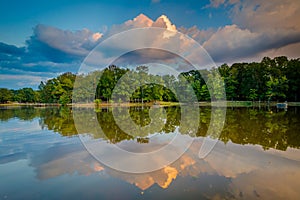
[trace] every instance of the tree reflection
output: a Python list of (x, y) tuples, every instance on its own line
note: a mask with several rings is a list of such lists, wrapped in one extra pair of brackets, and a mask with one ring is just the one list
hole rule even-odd
[(12, 118), (17, 118), (21, 120), (24, 120), (29, 121), (40, 116), (40, 110), (38, 109), (33, 109), (35, 108), (28, 106), (30, 107), (25, 107), (5, 108), (5, 107), (1, 109), (0, 107), (0, 121), (7, 121)]
[[(200, 113), (198, 129), (194, 130), (197, 126), (193, 117), (195, 113), (186, 109), (186, 111), (192, 114), (186, 116), (182, 120), (182, 107), (175, 106), (162, 108), (138, 107), (126, 107), (94, 109), (82, 108), (77, 116), (80, 120), (75, 120), (80, 122), (79, 126), (83, 127), (85, 133), (89, 133), (94, 138), (101, 138), (113, 143), (118, 143), (124, 140), (133, 140), (139, 143), (147, 143), (151, 142), (150, 134), (165, 134), (172, 133), (178, 129), (181, 134), (188, 134), (192, 137), (205, 137), (211, 122), (211, 113), (212, 111), (210, 107), (200, 107)], [(247, 144), (260, 145), (266, 150), (270, 148), (281, 150), (285, 150), (289, 147), (294, 148), (300, 148), (300, 136), (298, 127), (300, 120), (299, 113), (290, 111), (265, 110), (261, 110), (257, 108), (237, 108), (233, 109), (227, 109), (226, 121), (221, 136), (210, 134), (210, 137), (217, 138), (225, 143), (229, 141), (238, 144)], [(0, 121), (6, 121), (15, 118), (22, 120), (32, 120), (38, 117), (40, 126), (59, 133), (63, 136), (71, 136), (76, 135), (81, 132), (76, 129), (79, 124), (74, 125), (73, 110), (67, 107), (53, 107), (41, 108), (28, 107), (24, 108), (18, 108), (0, 109)], [(216, 117), (213, 122), (212, 126), (219, 127), (218, 118)], [(218, 110), (215, 110), (214, 116), (218, 116)], [(100, 133), (96, 127), (101, 127), (102, 131)], [(118, 119), (116, 123), (116, 115)]]
[(299, 148), (300, 144), (300, 136), (296, 124), (299, 124), (299, 114), (290, 112), (283, 112), (269, 111), (254, 109), (245, 109), (237, 108), (233, 110), (228, 109), (227, 112), (226, 122), (220, 139), (225, 142), (229, 141), (239, 144), (256, 144), (260, 145), (265, 149), (273, 148), (280, 150), (285, 150), (289, 147), (295, 148)]

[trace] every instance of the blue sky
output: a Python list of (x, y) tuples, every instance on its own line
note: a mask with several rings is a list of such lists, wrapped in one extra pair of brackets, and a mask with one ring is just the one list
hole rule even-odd
[(180, 0), (174, 1), (166, 0), (162, 1), (140, 0), (133, 0), (129, 1), (125, 0), (75, 0), (47, 1), (33, 0), (25, 1), (7, 0), (1, 1), (0, 14), (1, 19), (0, 27), (1, 33), (0, 41), (20, 46), (24, 45), (27, 38), (31, 36), (32, 32), (32, 28), (38, 24), (45, 24), (63, 29), (76, 30), (87, 28), (93, 31), (102, 31), (115, 24), (120, 24), (127, 20), (131, 19), (142, 13), (146, 15), (151, 19), (155, 19), (163, 14), (167, 16), (178, 26), (190, 27), (195, 25), (200, 28), (206, 28), (223, 26), (231, 23), (228, 14), (224, 8), (217, 9), (211, 8), (204, 8), (210, 2), (197, 0), (189, 1), (184, 1)]
[[(275, 0), (271, 1), (253, 0), (184, 0), (133, 0), (129, 1), (115, 0), (104, 1), (86, 0), (37, 1), (33, 0), (25, 1), (1, 0), (0, 8), (0, 87), (16, 88), (29, 87), (37, 88), (39, 83), (67, 71), (75, 72), (86, 55), (105, 37), (132, 28), (151, 26), (157, 22), (155, 26), (164, 27), (174, 25), (173, 31), (179, 31), (190, 36), (205, 48), (217, 64), (247, 61), (259, 61), (265, 56), (273, 57), (284, 54), (290, 58), (298, 58), (300, 53), (300, 26), (298, 22), (300, 15), (300, 4), (298, 0)], [(166, 17), (160, 18), (163, 14)]]

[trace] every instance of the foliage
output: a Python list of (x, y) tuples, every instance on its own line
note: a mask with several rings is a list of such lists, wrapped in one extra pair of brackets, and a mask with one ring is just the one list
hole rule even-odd
[[(97, 99), (108, 102), (139, 102), (162, 101), (176, 102), (179, 101), (193, 101), (190, 91), (194, 93), (198, 101), (205, 101), (222, 99), (223, 87), (225, 85), (226, 99), (231, 100), (253, 101), (257, 100), (268, 101), (299, 101), (300, 93), (300, 59), (294, 59), (288, 60), (285, 56), (272, 58), (264, 57), (261, 62), (245, 63), (235, 63), (230, 66), (224, 64), (219, 67), (208, 70), (194, 70), (187, 72), (183, 72), (176, 77), (172, 75), (164, 75), (160, 76), (149, 73), (148, 66), (139, 66), (135, 69), (130, 70), (111, 65), (103, 70), (94, 72), (87, 74), (76, 75), (69, 72), (62, 74), (57, 77), (41, 82), (37, 91), (30, 88), (24, 88), (17, 90), (11, 90), (4, 88), (0, 88), (0, 103), (4, 103), (14, 101), (23, 103), (28, 102), (32, 103), (36, 102), (47, 103), (59, 103), (64, 105), (72, 102), (92, 102)], [(74, 88), (75, 78), (78, 79)], [(75, 90), (73, 97), (73, 87)]]
[(69, 72), (67, 72), (55, 78), (49, 80), (45, 83), (43, 82), (39, 85), (40, 97), (40, 101), (44, 103), (60, 103), (66, 105), (64, 104), (71, 103), (72, 101), (72, 97), (73, 87), (75, 79), (75, 75)]
[(99, 106), (101, 103), (102, 102), (101, 99), (95, 99), (94, 102), (96, 105), (97, 106)]
[(0, 88), (0, 103), (6, 103), (12, 100), (13, 98), (13, 93), (12, 91), (5, 88)]
[(35, 91), (31, 88), (24, 88), (14, 91), (14, 93), (13, 100), (18, 102), (21, 103), (33, 103), (38, 101), (37, 93), (35, 93)]

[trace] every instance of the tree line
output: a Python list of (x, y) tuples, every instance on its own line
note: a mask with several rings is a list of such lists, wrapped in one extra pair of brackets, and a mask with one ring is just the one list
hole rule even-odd
[[(125, 69), (112, 65), (100, 71), (96, 71), (85, 75), (76, 75), (70, 72), (65, 73), (41, 83), (36, 91), (31, 88), (24, 88), (17, 90), (11, 90), (4, 88), (0, 88), (0, 103), (14, 102), (43, 103), (55, 103), (66, 104), (71, 103), (73, 99), (77, 102), (92, 102), (96, 99), (99, 102), (125, 102), (171, 101), (175, 102), (181, 99), (190, 99), (189, 90), (193, 90), (197, 101), (209, 101), (219, 97), (219, 93), (215, 89), (211, 95), (209, 85), (213, 84), (215, 88), (222, 88), (222, 83), (213, 79), (213, 75), (218, 71), (224, 83), (226, 94), (226, 100), (269, 101), (299, 101), (300, 93), (300, 59), (289, 59), (284, 56), (272, 58), (264, 57), (261, 62), (243, 63), (236, 63), (231, 65), (223, 64), (217, 68), (213, 68), (209, 70), (194, 70), (182, 73), (176, 77), (172, 75), (165, 75), (161, 76), (150, 74), (147, 66), (140, 66), (133, 70)], [(73, 93), (75, 78), (77, 78), (76, 92)], [(132, 91), (132, 86), (136, 86), (134, 91)], [(130, 72), (130, 76), (126, 75)], [(188, 83), (188, 88), (186, 82)]]

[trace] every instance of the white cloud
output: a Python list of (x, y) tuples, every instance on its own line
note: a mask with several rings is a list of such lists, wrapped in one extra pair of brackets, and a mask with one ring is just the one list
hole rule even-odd
[(152, 27), (156, 27), (165, 28), (168, 30), (173, 31), (177, 31), (176, 26), (173, 24), (171, 22), (167, 16), (165, 15), (161, 15), (152, 25)]
[(113, 25), (109, 31), (108, 30), (108, 35), (112, 35), (116, 33), (117, 33), (134, 28), (140, 28), (147, 27), (151, 27), (153, 23), (153, 20), (152, 20), (145, 15), (144, 14), (140, 14), (132, 20), (129, 20), (123, 23), (124, 24)]
[(166, 15), (162, 15), (159, 17), (154, 21), (145, 15), (144, 14), (140, 14), (132, 20), (129, 20), (125, 22), (122, 24), (112, 26), (112, 28), (107, 32), (109, 32), (108, 35), (111, 35), (122, 32), (122, 31), (129, 30), (135, 28), (155, 27), (164, 28), (170, 31), (177, 31), (176, 26), (170, 21)]

